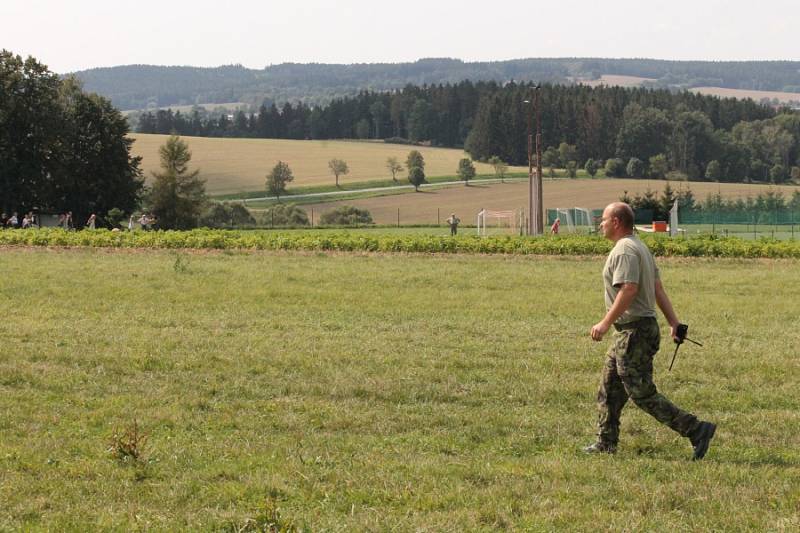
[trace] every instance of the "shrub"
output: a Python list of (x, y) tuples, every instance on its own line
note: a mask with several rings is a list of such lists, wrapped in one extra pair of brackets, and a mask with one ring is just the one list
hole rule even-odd
[(611, 158), (606, 161), (605, 170), (607, 176), (612, 177), (624, 177), (625, 173), (625, 164), (622, 159), (616, 158)]
[(260, 223), (264, 226), (305, 226), (309, 225), (309, 221), (307, 213), (301, 208), (293, 204), (277, 204), (265, 210), (260, 217)]
[(108, 224), (111, 228), (120, 228), (125, 217), (125, 213), (120, 209), (115, 207), (111, 209), (107, 212), (106, 220)]
[(203, 214), (200, 221), (201, 226), (212, 228), (239, 227), (254, 225), (256, 221), (245, 206), (239, 203), (214, 203)]
[(373, 220), (369, 211), (350, 206), (343, 206), (334, 209), (323, 214), (320, 219), (321, 224), (328, 225), (349, 225), (372, 224)]
[(144, 449), (148, 436), (139, 429), (137, 421), (135, 419), (132, 424), (123, 429), (116, 429), (111, 437), (109, 441), (109, 453), (117, 460), (124, 462), (130, 461), (135, 462), (143, 461), (144, 457)]
[(594, 178), (598, 170), (598, 164), (593, 158), (588, 158), (584, 166), (584, 169), (590, 177)]
[(392, 137), (388, 138), (384, 138), (384, 143), (391, 144), (412, 145), (415, 145), (416, 143), (409, 140), (405, 138), (399, 137)]
[(638, 177), (642, 177), (644, 173), (644, 163), (639, 159), (634, 157), (629, 160), (626, 168), (626, 172), (628, 176), (633, 178)]
[[(507, 236), (480, 237), (468, 234), (455, 240), (445, 236), (421, 235), (367, 235), (342, 232), (298, 232), (218, 230), (202, 229), (186, 231), (118, 232), (99, 230), (90, 232), (55, 229), (0, 231), (0, 245), (140, 248), (147, 249), (224, 249), (335, 251), (513, 254), (528, 255), (600, 255), (608, 253), (612, 244), (598, 235), (566, 235), (537, 237)], [(778, 241), (773, 239), (743, 240), (735, 237), (701, 236), (686, 238), (672, 238), (661, 235), (641, 235), (642, 239), (656, 256), (736, 257), (741, 258), (800, 258), (800, 241)], [(137, 430), (116, 433), (111, 447), (115, 456), (124, 457), (140, 452), (142, 440)], [(183, 259), (175, 268), (177, 272), (183, 270)]]
[(567, 173), (570, 178), (576, 178), (577, 176), (577, 162), (575, 161), (568, 161), (565, 168), (566, 168)]
[(678, 170), (667, 172), (666, 177), (667, 181), (688, 181), (688, 175)]

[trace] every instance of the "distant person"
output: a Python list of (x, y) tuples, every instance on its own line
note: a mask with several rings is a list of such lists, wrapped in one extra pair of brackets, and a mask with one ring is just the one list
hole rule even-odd
[(134, 217), (132, 214), (129, 219), (128, 225), (128, 229), (129, 231), (133, 231), (134, 227)]
[(446, 220), (446, 221), (450, 227), (450, 232), (451, 236), (457, 235), (457, 231), (458, 225), (460, 222), (460, 218), (456, 217), (455, 213), (451, 213), (449, 217)]
[(583, 450), (588, 453), (616, 453), (622, 409), (629, 398), (640, 408), (660, 422), (690, 440), (693, 447), (693, 460), (703, 459), (715, 434), (716, 424), (700, 420), (694, 415), (679, 408), (658, 391), (652, 379), (654, 357), (660, 345), (660, 332), (655, 309), (657, 305), (669, 323), (672, 337), (677, 340), (679, 321), (660, 279), (660, 275), (652, 254), (643, 242), (633, 233), (634, 213), (629, 204), (618, 202), (605, 207), (599, 228), (605, 237), (614, 243), (603, 270), (606, 313), (602, 320), (593, 326), (590, 333), (592, 340), (601, 341), (608, 330), (614, 328), (613, 341), (607, 353), (600, 387), (597, 395), (598, 417), (597, 441)]
[(23, 215), (22, 224), (22, 229), (27, 229), (31, 227), (31, 219), (30, 219), (28, 214)]
[(16, 229), (19, 224), (18, 214), (17, 212), (13, 212), (12, 216), (7, 220), (6, 225), (12, 229)]
[(91, 214), (86, 224), (86, 228), (92, 230), (96, 229), (96, 216), (95, 214)]
[(550, 229), (551, 230), (551, 234), (555, 234), (554, 235), (559, 233), (560, 225), (560, 219), (556, 218)]
[(59, 224), (63, 229), (68, 231), (73, 228), (72, 215), (72, 211), (65, 213), (59, 217)]
[(147, 214), (148, 213), (143, 213), (139, 219), (138, 221), (140, 225), (142, 230), (146, 231), (150, 228), (149, 227), (150, 220)]

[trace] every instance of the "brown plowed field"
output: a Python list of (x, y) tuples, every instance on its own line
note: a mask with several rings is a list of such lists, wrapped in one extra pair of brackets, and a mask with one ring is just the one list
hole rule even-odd
[[(314, 210), (316, 221), (321, 213), (343, 204), (352, 205), (369, 210), (377, 224), (396, 224), (400, 210), (400, 224), (416, 224), (435, 223), (444, 221), (451, 212), (456, 212), (463, 223), (474, 224), (478, 212), (483, 208), (494, 210), (528, 209), (528, 186), (526, 181), (518, 181), (514, 183), (445, 187), (380, 197), (303, 205), (307, 212)], [(563, 207), (601, 208), (613, 201), (617, 201), (626, 189), (631, 196), (645, 191), (648, 187), (660, 194), (667, 182), (654, 180), (608, 179), (550, 180), (546, 179), (543, 184), (543, 201), (545, 209)], [(719, 192), (727, 197), (740, 197), (753, 196), (768, 190), (780, 190), (787, 198), (800, 187), (788, 186), (777, 187), (764, 185), (670, 182), (673, 189), (689, 186), (697, 200), (702, 200), (709, 194)]]

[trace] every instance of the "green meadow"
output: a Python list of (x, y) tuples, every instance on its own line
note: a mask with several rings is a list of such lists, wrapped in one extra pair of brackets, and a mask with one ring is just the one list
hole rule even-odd
[(579, 449), (594, 440), (595, 396), (607, 342), (592, 343), (587, 332), (602, 317), (601, 257), (572, 257), (294, 252), (195, 252), (1, 247), (0, 252), (0, 340), (0, 530), (430, 531), (551, 530), (696, 531), (721, 530), (796, 531), (800, 526), (800, 366), (796, 351), (800, 343), (798, 263), (792, 260), (660, 259), (662, 276), (680, 317), (704, 346), (684, 345), (672, 372), (667, 372), (673, 345), (665, 343), (655, 362), (656, 384), (676, 403), (720, 425), (707, 458), (692, 463), (690, 445), (630, 404), (624, 412), (620, 452), (615, 456), (584, 456)]

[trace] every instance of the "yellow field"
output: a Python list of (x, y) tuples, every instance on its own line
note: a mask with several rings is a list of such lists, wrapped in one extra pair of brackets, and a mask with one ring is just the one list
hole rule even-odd
[(750, 98), (757, 102), (764, 98), (775, 99), (783, 103), (796, 102), (800, 102), (800, 93), (796, 93), (772, 91), (765, 91), (736, 89), (713, 87), (698, 87), (690, 89), (690, 91), (702, 94), (728, 98), (732, 97), (741, 99)]
[[(319, 214), (344, 203), (369, 210), (377, 224), (396, 224), (399, 208), (401, 224), (437, 223), (437, 211), (441, 222), (454, 211), (465, 223), (475, 223), (477, 213), (483, 208), (493, 210), (528, 209), (528, 181), (517, 181), (512, 183), (483, 185), (457, 186), (425, 190), (421, 192), (337, 202), (328, 202), (302, 206), (309, 212), (314, 209), (316, 220)], [(631, 196), (644, 192), (648, 187), (660, 194), (667, 182), (656, 180), (607, 179), (581, 179), (577, 180), (563, 179), (550, 180), (546, 179), (543, 184), (543, 203), (545, 209), (574, 207), (601, 208), (613, 201), (617, 201), (626, 189)], [(708, 194), (719, 192), (727, 197), (740, 197), (753, 196), (768, 190), (779, 190), (788, 198), (800, 187), (693, 182), (688, 184), (696, 199), (701, 200), (706, 198)], [(684, 182), (670, 182), (675, 191), (688, 185)]]
[[(392, 177), (384, 166), (388, 157), (395, 156), (403, 165), (409, 151), (416, 148), (423, 154), (426, 164), (425, 172), (429, 176), (455, 175), (459, 159), (467, 156), (462, 150), (454, 149), (418, 147), (372, 142), (340, 141), (304, 141), (290, 140), (181, 137), (189, 146), (193, 155), (190, 167), (200, 169), (202, 177), (207, 180), (207, 191), (210, 195), (265, 190), (265, 176), (279, 160), (287, 162), (292, 170), (295, 178), (290, 187), (334, 184), (334, 178), (328, 168), (328, 160), (335, 158), (346, 160), (351, 172), (339, 178), (340, 184), (377, 179), (387, 179)], [(142, 166), (148, 180), (159, 165), (158, 149), (169, 138), (163, 135), (131, 134), (136, 141), (133, 146), (133, 153), (143, 157)], [(478, 173), (491, 173), (492, 169), (488, 164), (475, 163)], [(407, 184), (406, 174), (402, 173), (397, 177)], [(513, 167), (508, 170), (527, 170), (527, 167)]]
[[(688, 89), (693, 92), (705, 95), (717, 96), (723, 98), (736, 98), (741, 99), (750, 98), (759, 103), (763, 98), (776, 99), (783, 103), (796, 102), (800, 102), (800, 93), (796, 93), (773, 91), (767, 91), (749, 90), (714, 87), (697, 87)], [(604, 75), (596, 80), (578, 80), (582, 84), (594, 87), (601, 85), (628, 87), (639, 87), (644, 81), (656, 81), (655, 79), (620, 75)]]

